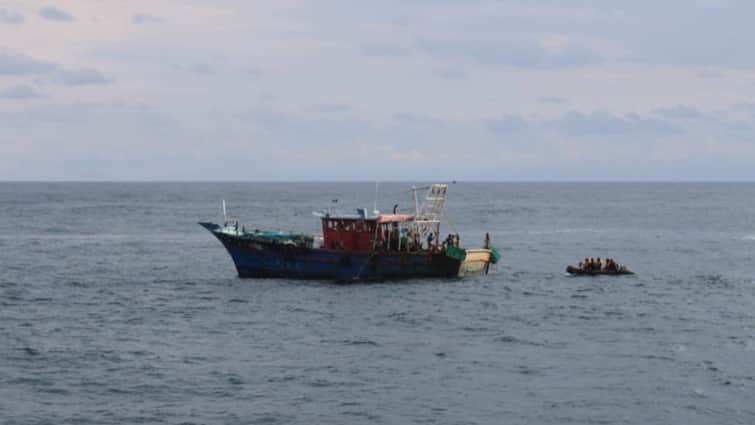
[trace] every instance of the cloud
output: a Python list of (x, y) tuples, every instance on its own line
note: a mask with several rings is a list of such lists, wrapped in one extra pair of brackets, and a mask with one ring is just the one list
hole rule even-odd
[(0, 50), (0, 75), (25, 75), (47, 73), (53, 71), (56, 67), (56, 65), (50, 62), (38, 60), (22, 54)]
[(445, 68), (437, 71), (436, 73), (439, 77), (449, 79), (459, 79), (467, 77), (467, 73), (464, 69), (458, 68)]
[(53, 82), (58, 84), (72, 86), (106, 84), (111, 82), (111, 80), (102, 75), (100, 72), (95, 69), (89, 68), (82, 68), (77, 70), (60, 70), (53, 76)]
[(20, 24), (24, 22), (24, 18), (21, 14), (11, 11), (4, 9), (0, 9), (0, 23), (15, 24)]
[(75, 19), (72, 15), (65, 11), (61, 9), (54, 7), (44, 7), (39, 12), (39, 16), (40, 16), (48, 20), (63, 22), (72, 21)]
[(525, 69), (547, 69), (577, 67), (599, 64), (603, 61), (596, 53), (587, 48), (568, 41), (549, 46), (532, 40), (522, 41), (518, 43), (511, 42), (493, 43), (486, 41), (468, 41), (461, 42), (452, 41), (446, 42), (426, 42), (422, 45), (424, 51), (438, 58), (468, 58), (485, 65), (506, 66)]
[(427, 116), (404, 112), (400, 112), (393, 114), (393, 119), (398, 122), (402, 124), (430, 127), (436, 128), (442, 125), (442, 121), (436, 118)]
[(39, 60), (23, 54), (9, 51), (0, 51), (0, 75), (9, 75), (14, 76), (46, 74), (53, 73), (50, 78), (50, 82), (65, 85), (76, 85), (105, 84), (112, 81), (95, 69), (89, 68), (83, 68), (75, 70), (60, 69), (56, 64), (46, 61)]
[(373, 57), (398, 57), (410, 55), (410, 50), (405, 47), (383, 42), (364, 42), (360, 44), (360, 51), (362, 55)]
[(558, 105), (564, 104), (568, 101), (564, 98), (555, 96), (542, 96), (537, 99), (538, 103), (545, 104), (547, 104)]
[(565, 37), (538, 38), (534, 37), (520, 37), (504, 41), (492, 40), (483, 36), (451, 39), (435, 35), (418, 39), (409, 37), (409, 41), (405, 40), (388, 39), (364, 41), (359, 44), (360, 53), (364, 56), (377, 57), (388, 57), (400, 59), (420, 55), (429, 56), (445, 63), (457, 65), (453, 70), (458, 70), (459, 60), (470, 60), (480, 64), (491, 66), (505, 66), (524, 69), (549, 69), (590, 66), (602, 63), (603, 59), (592, 48)]
[[(235, 123), (234, 128), (246, 128), (250, 131), (256, 132), (265, 138), (275, 138), (278, 142), (277, 147), (281, 152), (286, 151), (298, 150), (302, 156), (306, 150), (311, 150), (319, 156), (325, 153), (324, 149), (329, 147), (348, 148), (349, 144), (364, 137), (368, 132), (369, 125), (361, 118), (354, 116), (348, 108), (344, 109), (336, 106), (337, 112), (326, 106), (320, 113), (313, 113), (306, 111), (302, 113), (288, 112), (272, 106), (257, 105), (247, 108), (237, 116), (239, 121)], [(222, 116), (217, 120), (224, 120)], [(301, 143), (306, 139), (308, 143)]]
[(320, 104), (311, 105), (307, 110), (315, 111), (316, 112), (326, 114), (332, 114), (347, 113), (354, 112), (354, 108), (348, 104), (338, 103), (324, 103)]
[(705, 69), (707, 70), (702, 70), (697, 72), (696, 75), (700, 77), (700, 78), (709, 79), (720, 79), (724, 77), (725, 75), (722, 71), (718, 70)]
[(256, 67), (244, 67), (240, 69), (241, 74), (247, 77), (252, 78), (257, 78), (261, 77), (263, 73), (261, 69)]
[(678, 106), (667, 108), (658, 108), (653, 111), (654, 114), (664, 118), (673, 119), (692, 119), (701, 118), (704, 116), (701, 112), (694, 108), (682, 105), (676, 105)]
[(207, 76), (212, 75), (216, 73), (213, 67), (206, 63), (198, 63), (187, 66), (178, 66), (179, 69), (193, 73), (197, 75)]
[(92, 125), (91, 129), (99, 129), (105, 132), (109, 131), (108, 124), (112, 125), (120, 131), (125, 132), (128, 124), (137, 123), (141, 126), (133, 130), (138, 131), (145, 128), (152, 130), (176, 124), (173, 120), (155, 108), (142, 104), (117, 101), (109, 102), (54, 102), (37, 104), (30, 108), (16, 111), (5, 116), (6, 122), (0, 120), (1, 124), (6, 125), (11, 122), (15, 126), (21, 128), (38, 128), (47, 124), (60, 124), (72, 129), (78, 130), (81, 124), (88, 123)]
[(521, 117), (513, 115), (504, 115), (502, 118), (487, 120), (486, 123), (488, 130), (494, 133), (507, 133), (520, 131), (528, 127), (527, 122)]
[(138, 14), (133, 14), (131, 21), (133, 24), (137, 24), (164, 23), (165, 19), (161, 17), (149, 14), (150, 13), (142, 13)]
[(30, 86), (26, 85), (17, 85), (0, 91), (0, 99), (26, 100), (33, 99), (37, 99), (47, 97), (34, 89)]
[(732, 106), (731, 110), (735, 116), (739, 116), (742, 117), (742, 113), (744, 113), (744, 117), (746, 117), (750, 119), (755, 120), (755, 103), (742, 102), (738, 102), (733, 105)]
[(636, 136), (640, 135), (647, 136), (667, 136), (681, 132), (680, 128), (669, 121), (655, 118), (643, 117), (636, 113), (630, 113), (622, 116), (605, 111), (594, 111), (588, 114), (575, 111), (570, 111), (558, 119), (550, 121), (549, 126), (573, 136), (586, 136), (595, 135), (614, 136), (629, 135)]

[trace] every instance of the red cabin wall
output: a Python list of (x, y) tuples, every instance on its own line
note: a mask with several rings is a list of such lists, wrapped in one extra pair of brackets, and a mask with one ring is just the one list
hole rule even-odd
[(344, 219), (339, 219), (325, 218), (322, 221), (324, 242), (326, 249), (335, 249), (353, 252), (368, 252), (372, 251), (374, 247), (375, 229), (376, 224), (374, 220)]

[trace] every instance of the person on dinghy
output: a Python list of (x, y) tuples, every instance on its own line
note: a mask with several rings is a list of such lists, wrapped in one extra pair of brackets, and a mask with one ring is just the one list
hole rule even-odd
[(607, 260), (606, 258), (606, 263), (604, 269), (604, 271), (611, 272), (616, 272), (617, 270), (617, 266), (613, 259), (609, 258)]

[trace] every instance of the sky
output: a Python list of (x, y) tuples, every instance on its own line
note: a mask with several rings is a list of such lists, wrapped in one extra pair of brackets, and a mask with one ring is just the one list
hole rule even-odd
[(0, 5), (0, 180), (275, 180), (298, 181), (339, 180), (381, 181), (480, 180), (574, 181), (591, 180), (755, 180), (755, 39), (755, 2), (730, 0), (613, 1), (609, 0), (467, 0), (295, 1), (205, 0), (157, 1), (4, 0)]

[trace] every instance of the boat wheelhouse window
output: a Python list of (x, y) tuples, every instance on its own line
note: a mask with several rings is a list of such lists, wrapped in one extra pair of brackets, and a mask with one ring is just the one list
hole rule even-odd
[(379, 225), (377, 222), (360, 219), (333, 219), (329, 220), (324, 220), (324, 227), (327, 229), (339, 232), (355, 232), (360, 233), (371, 232), (375, 232)]

